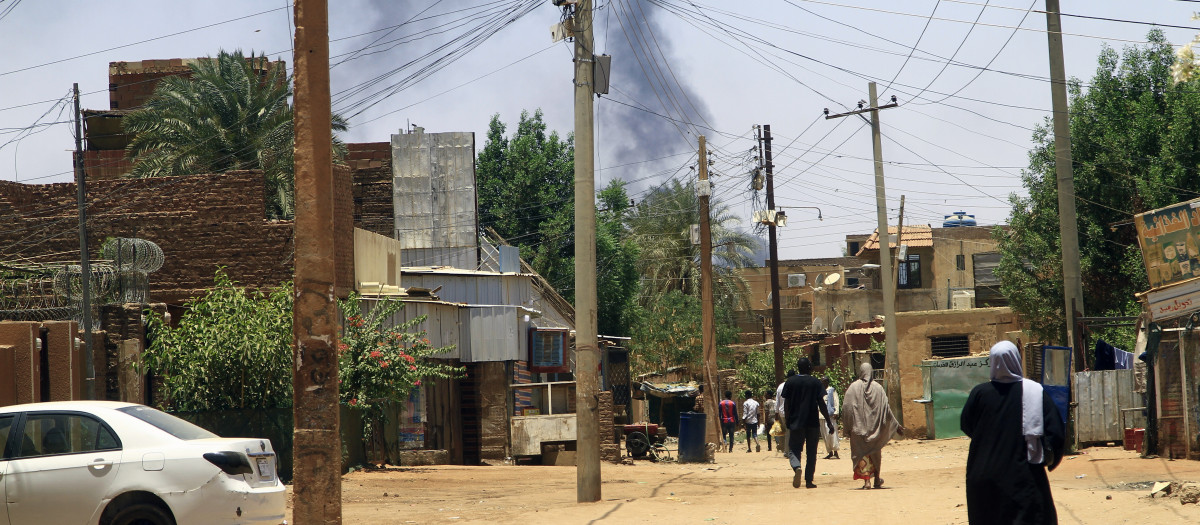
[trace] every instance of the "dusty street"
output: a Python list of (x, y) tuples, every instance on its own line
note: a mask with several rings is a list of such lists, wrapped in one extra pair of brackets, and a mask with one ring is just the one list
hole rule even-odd
[[(349, 523), (563, 523), (793, 523), (802, 518), (804, 522), (828, 525), (863, 523), (867, 518), (888, 517), (921, 524), (966, 524), (963, 482), (968, 440), (961, 439), (929, 441), (909, 440), (894, 442), (885, 449), (882, 472), (888, 488), (865, 491), (857, 489), (862, 483), (852, 480), (848, 450), (840, 460), (819, 461), (815, 489), (792, 489), (786, 461), (773, 453), (747, 453), (742, 449), (718, 454), (715, 465), (637, 462), (634, 466), (603, 464), (603, 501), (590, 504), (575, 503), (575, 468), (530, 466), (463, 467), (457, 466), (394, 468), (385, 471), (355, 472), (343, 477), (344, 522)], [(1200, 522), (1200, 505), (1181, 505), (1179, 498), (1147, 499), (1151, 481), (1200, 481), (1200, 462), (1143, 459), (1118, 447), (1088, 449), (1065, 460), (1050, 476), (1060, 520), (1063, 524), (1159, 524)]]

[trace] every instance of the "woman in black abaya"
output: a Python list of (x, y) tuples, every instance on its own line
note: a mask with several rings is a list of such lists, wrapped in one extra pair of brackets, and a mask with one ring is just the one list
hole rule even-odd
[(991, 381), (977, 385), (970, 394), (961, 414), (961, 428), (971, 439), (967, 463), (966, 486), (969, 523), (973, 525), (1057, 524), (1057, 517), (1047, 476), (1047, 469), (1053, 470), (1061, 459), (1064, 441), (1063, 423), (1056, 406), (1037, 382), (1022, 378), (1020, 353), (1014, 344), (1003, 340), (992, 347), (990, 353)]

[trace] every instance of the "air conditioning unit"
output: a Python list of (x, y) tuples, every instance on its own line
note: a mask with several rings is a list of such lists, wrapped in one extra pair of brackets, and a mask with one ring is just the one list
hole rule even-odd
[(975, 308), (975, 290), (955, 290), (952, 295), (952, 309), (957, 310), (966, 310)]
[(804, 287), (806, 284), (806, 274), (787, 274), (787, 287), (792, 288)]

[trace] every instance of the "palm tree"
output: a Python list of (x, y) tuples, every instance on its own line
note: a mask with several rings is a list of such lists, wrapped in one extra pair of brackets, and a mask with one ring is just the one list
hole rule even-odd
[[(631, 236), (641, 251), (639, 262), (643, 282), (641, 303), (646, 306), (653, 299), (674, 290), (693, 296), (699, 296), (700, 260), (700, 247), (691, 242), (691, 225), (699, 223), (699, 200), (696, 194), (694, 182), (682, 183), (673, 179), (669, 184), (655, 189), (637, 205), (629, 217)], [(735, 229), (738, 219), (727, 206), (714, 196), (710, 202), (710, 228), (712, 237), (714, 266), (714, 296), (717, 301), (731, 308), (745, 302), (748, 288), (744, 280), (733, 270), (751, 265), (753, 253), (759, 242), (753, 235)]]
[[(219, 51), (217, 58), (200, 59), (191, 65), (191, 76), (173, 76), (162, 79), (145, 105), (123, 118), (124, 129), (134, 136), (126, 150), (135, 163), (129, 175), (136, 178), (213, 173), (251, 169), (262, 170), (265, 176), (268, 200), (268, 217), (287, 218), (293, 215), (294, 170), (293, 159), (293, 111), (287, 100), (291, 94), (291, 81), (280, 62), (270, 62), (264, 55), (245, 57), (240, 50), (232, 52)], [(345, 155), (345, 145), (335, 136), (333, 140), (335, 160)], [(347, 127), (344, 119), (335, 114), (332, 122), (334, 131), (345, 131)]]

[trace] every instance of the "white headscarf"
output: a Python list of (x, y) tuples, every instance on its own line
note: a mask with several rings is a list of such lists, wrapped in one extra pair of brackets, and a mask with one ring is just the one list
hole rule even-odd
[(1032, 464), (1042, 464), (1044, 460), (1041, 438), (1044, 434), (1043, 405), (1043, 390), (1042, 385), (1034, 381), (1023, 378), (1020, 353), (1016, 346), (1008, 341), (1002, 341), (995, 344), (990, 350), (991, 380), (998, 383), (1007, 383), (1022, 382), (1022, 433), (1026, 440), (1028, 461)]

